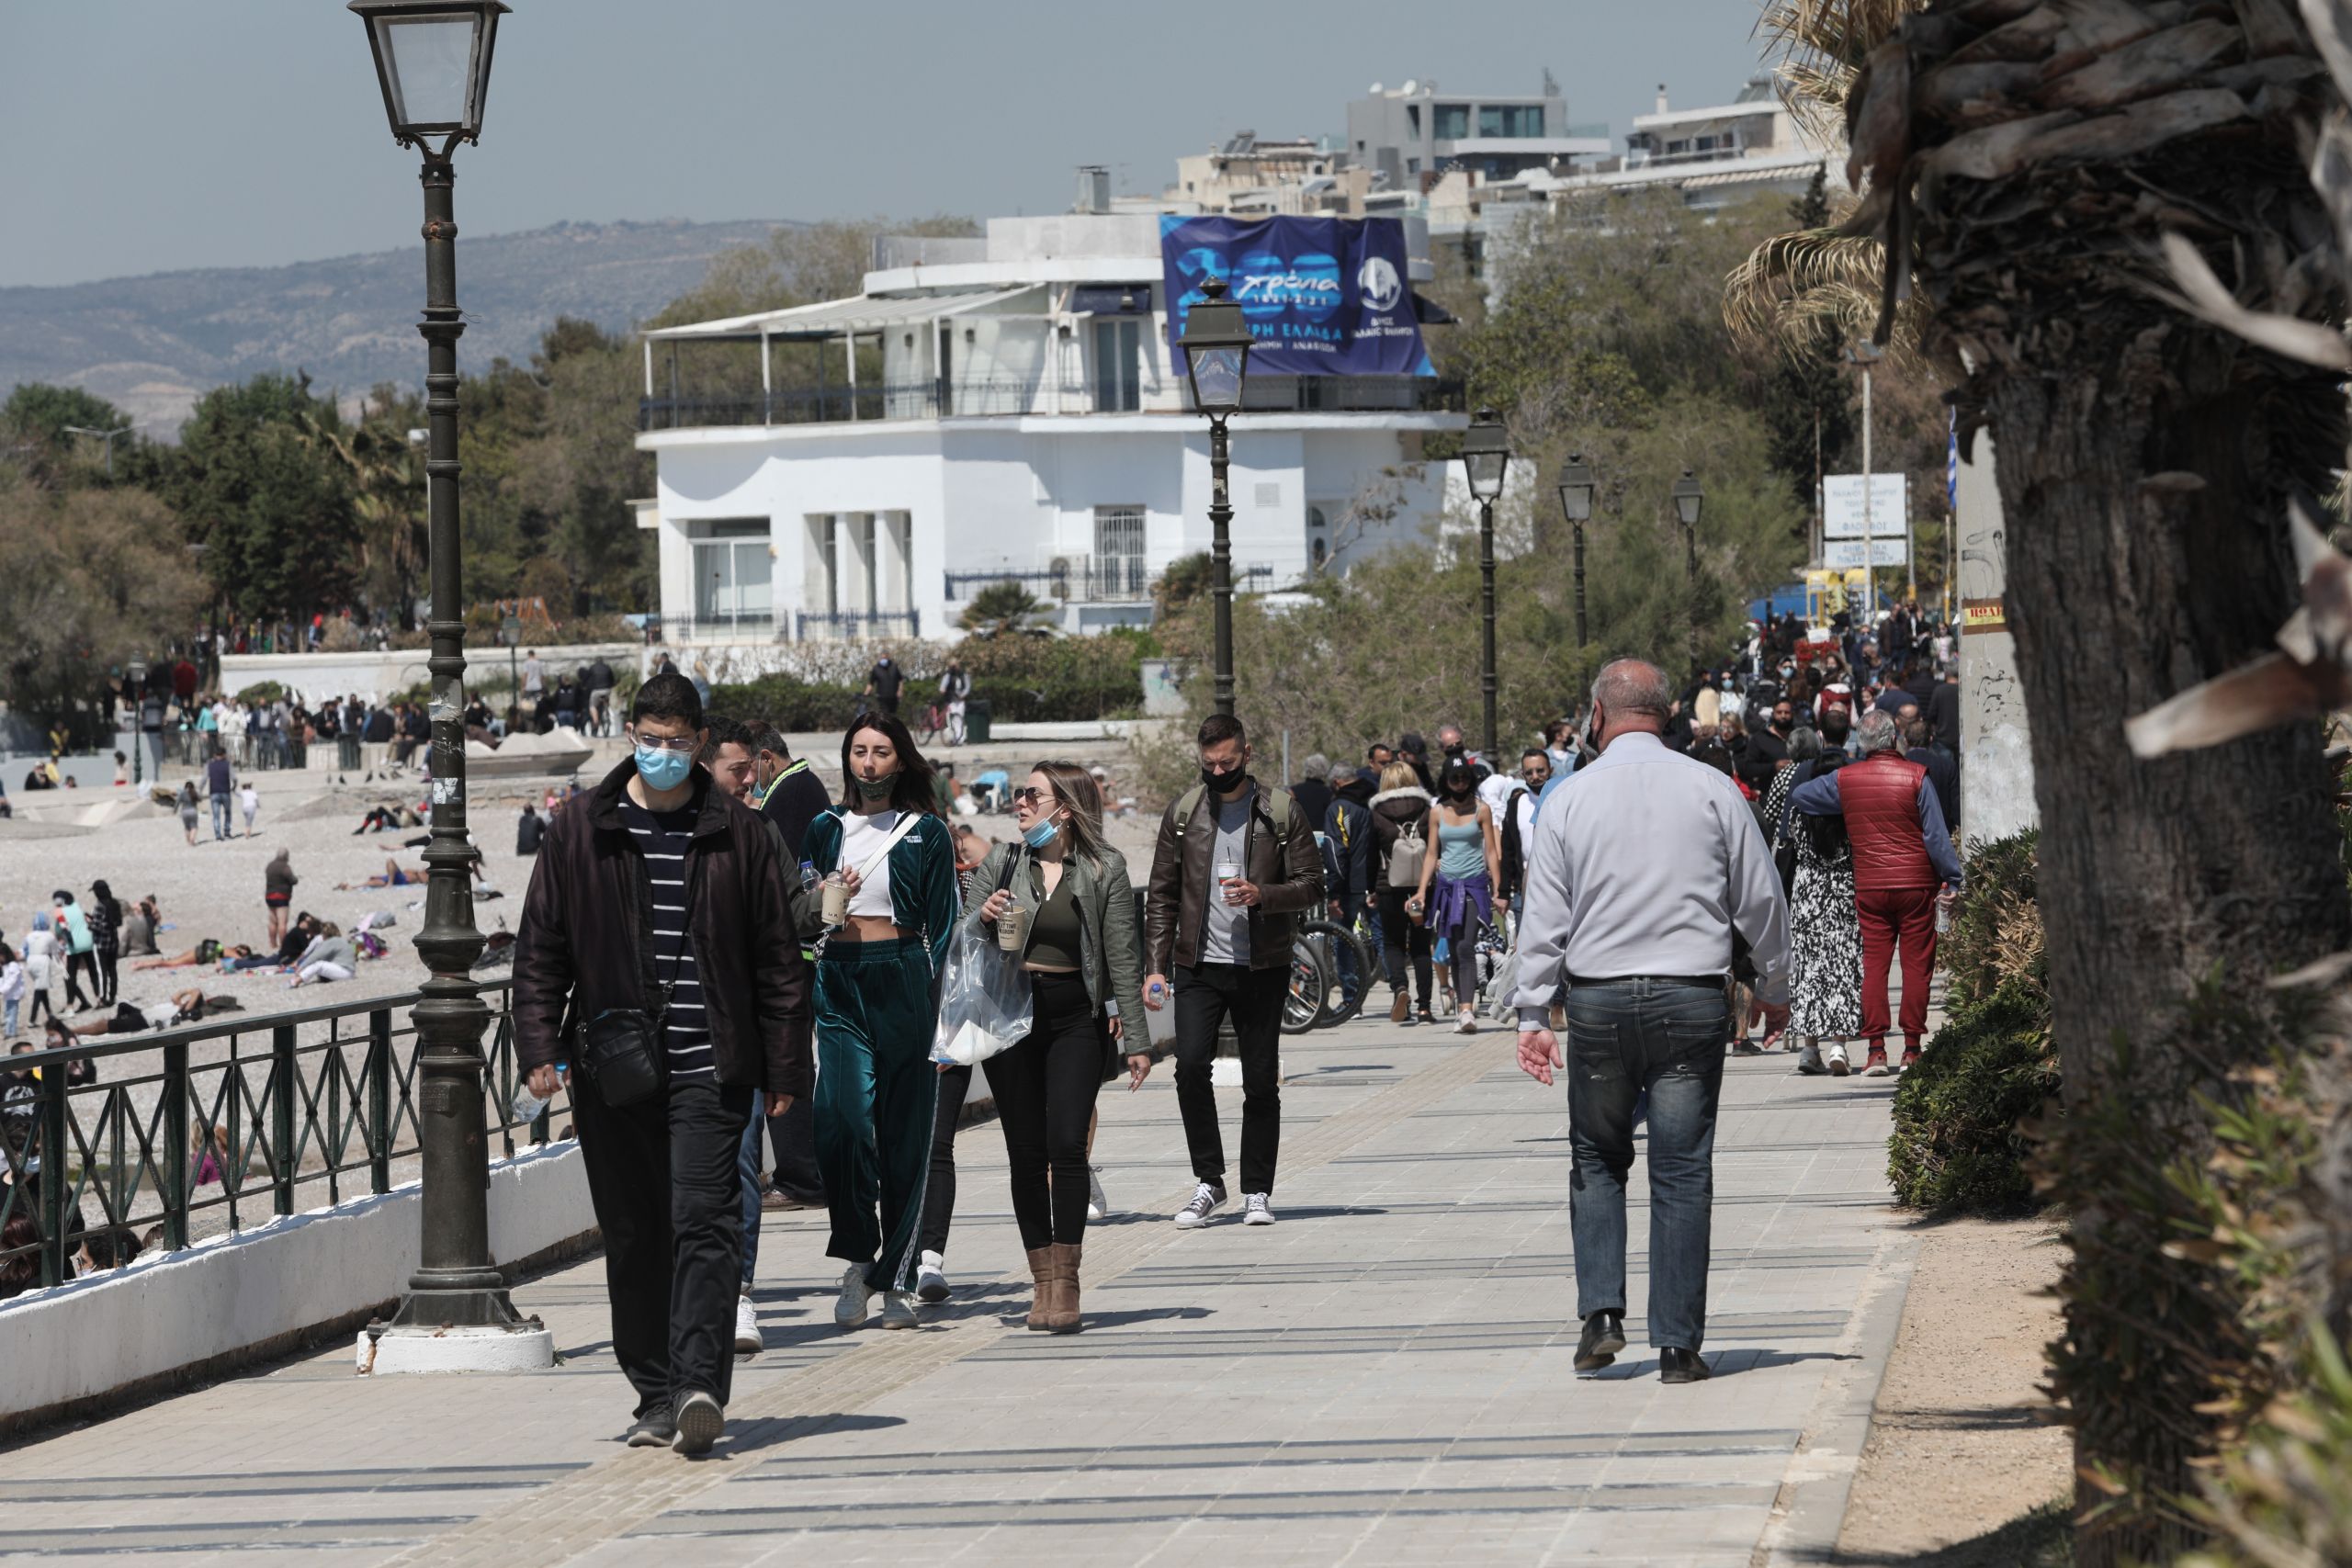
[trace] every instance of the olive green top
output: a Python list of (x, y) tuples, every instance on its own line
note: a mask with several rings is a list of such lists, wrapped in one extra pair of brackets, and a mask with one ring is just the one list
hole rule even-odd
[(1035, 912), (1035, 931), (1026, 950), (1026, 963), (1038, 968), (1079, 972), (1082, 967), (1080, 919), (1072, 896), (1074, 880), (1066, 870)]

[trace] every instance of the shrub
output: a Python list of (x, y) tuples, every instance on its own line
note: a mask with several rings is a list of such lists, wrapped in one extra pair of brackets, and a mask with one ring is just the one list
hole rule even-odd
[(1888, 1175), (1899, 1202), (1929, 1210), (1967, 1213), (2015, 1213), (2033, 1207), (2033, 1185), (2026, 1167), (2030, 1143), (2019, 1124), (2039, 1114), (2056, 1093), (2059, 1082), (2047, 1000), (2021, 981), (2011, 981), (1983, 999), (1956, 1006), (1915, 1066), (1901, 1077), (1892, 1104)]
[(808, 682), (793, 675), (778, 673), (747, 682), (712, 687), (707, 710), (710, 716), (747, 722), (762, 719), (791, 733), (843, 731), (855, 715), (861, 688)]
[(235, 694), (233, 700), (239, 703), (272, 703), (284, 699), (287, 694), (286, 689), (279, 682), (266, 681), (243, 688)]
[(967, 638), (951, 649), (933, 645), (822, 644), (786, 650), (775, 672), (712, 686), (710, 711), (741, 720), (763, 718), (790, 732), (839, 731), (850, 723), (874, 658), (887, 646), (907, 672), (900, 716), (912, 718), (936, 690), (937, 680), (951, 658), (961, 660), (973, 680), (973, 698), (988, 702), (996, 723), (1073, 721), (1133, 715), (1142, 707), (1140, 661), (1155, 649), (1148, 634), (1130, 629), (1079, 637), (1012, 637)]
[(1948, 1002), (1954, 1006), (1987, 998), (2007, 983), (2020, 983), (2046, 999), (2048, 985), (2036, 876), (2037, 830), (2030, 829), (1998, 840), (1971, 843), (1967, 852), (1967, 892), (1954, 911), (1952, 928), (1938, 942), (1938, 957), (1949, 975)]

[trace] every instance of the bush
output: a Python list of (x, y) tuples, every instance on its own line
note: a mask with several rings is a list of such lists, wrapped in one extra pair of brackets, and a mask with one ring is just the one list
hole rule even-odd
[(287, 696), (286, 689), (281, 683), (274, 681), (266, 681), (243, 688), (235, 694), (233, 700), (238, 703), (273, 703), (283, 699)]
[(1983, 999), (1956, 1006), (1914, 1067), (1901, 1076), (1893, 1101), (1888, 1174), (1898, 1202), (1925, 1209), (1965, 1213), (2016, 1213), (2034, 1206), (2033, 1185), (2025, 1165), (2031, 1146), (2020, 1124), (2040, 1114), (2057, 1091), (2059, 1079), (2047, 999), (2015, 980)]
[[(1156, 648), (1148, 634), (1131, 629), (1080, 637), (1009, 637), (967, 638), (951, 649), (933, 645), (888, 645), (907, 675), (900, 713), (911, 721), (936, 691), (936, 682), (951, 658), (960, 660), (973, 681), (973, 697), (989, 703), (996, 723), (1073, 721), (1134, 715), (1142, 707), (1140, 661)], [(764, 719), (789, 732), (840, 731), (854, 716), (867, 669), (884, 645), (823, 644), (792, 650), (785, 669), (752, 680), (713, 685), (709, 704), (711, 713), (740, 720)]]
[(708, 716), (743, 722), (766, 721), (789, 733), (838, 732), (846, 729), (858, 706), (860, 688), (808, 682), (789, 674), (774, 674), (748, 682), (713, 687), (706, 708)]
[(1948, 1003), (1953, 1007), (1986, 998), (2007, 984), (2020, 984), (2046, 999), (2049, 987), (2037, 888), (2038, 830), (2029, 829), (1996, 840), (1973, 842), (1968, 847), (1965, 896), (1955, 909), (1951, 928), (1939, 942), (1938, 957), (1949, 975)]

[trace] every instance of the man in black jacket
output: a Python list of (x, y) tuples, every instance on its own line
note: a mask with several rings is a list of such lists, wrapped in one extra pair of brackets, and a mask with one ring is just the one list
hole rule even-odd
[[(628, 1444), (705, 1453), (721, 1434), (733, 1363), (731, 1324), (740, 1267), (738, 1150), (756, 1097), (778, 1115), (812, 1085), (810, 986), (770, 829), (693, 764), (707, 739), (698, 694), (674, 673), (647, 681), (631, 705), (632, 757), (551, 823), (533, 870), (515, 946), (513, 1010), (517, 1061), (536, 1095), (555, 1096), (560, 1061), (579, 1066), (569, 1085), (594, 1209), (604, 1236), (615, 1356), (639, 1396)], [(644, 1081), (631, 1087), (621, 1067), (633, 1055)]]
[[(807, 760), (794, 761), (784, 735), (773, 724), (756, 722), (747, 726), (756, 770), (753, 798), (758, 809), (780, 830), (790, 863), (784, 867), (786, 878), (797, 878), (803, 840), (809, 824), (834, 804), (812, 765)], [(801, 1097), (782, 1115), (766, 1119), (773, 1160), (772, 1186), (760, 1200), (762, 1207), (775, 1209), (825, 1208), (826, 1196), (815, 1153), (814, 1097)]]

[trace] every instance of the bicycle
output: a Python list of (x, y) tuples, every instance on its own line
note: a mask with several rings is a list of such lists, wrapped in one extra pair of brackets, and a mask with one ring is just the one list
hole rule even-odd
[(925, 747), (931, 746), (947, 729), (947, 716), (942, 705), (935, 701), (926, 705), (922, 717), (919, 742)]
[[(1348, 1021), (1359, 1014), (1374, 973), (1369, 945), (1351, 928), (1331, 920), (1315, 919), (1302, 923), (1298, 943), (1313, 947), (1324, 978), (1323, 989), (1317, 994), (1320, 1003), (1313, 1027), (1329, 1027)], [(1349, 990), (1348, 977), (1351, 970), (1354, 979), (1352, 995)], [(1336, 989), (1339, 1000), (1331, 999)]]
[(1303, 936), (1294, 942), (1288, 986), (1284, 996), (1279, 1031), (1284, 1034), (1300, 1034), (1319, 1027), (1330, 987), (1331, 973), (1329, 964), (1314, 942)]

